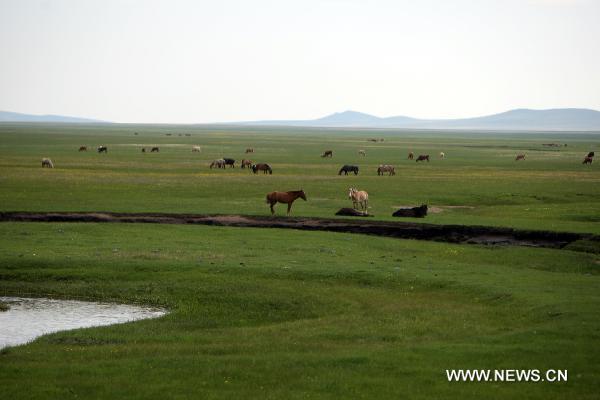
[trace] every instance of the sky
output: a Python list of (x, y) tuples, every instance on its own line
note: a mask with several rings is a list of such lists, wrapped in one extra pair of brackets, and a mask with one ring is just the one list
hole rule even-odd
[(543, 109), (569, 107), (600, 109), (600, 0), (274, 0), (164, 1), (142, 0), (0, 0), (0, 110), (36, 114), (58, 114), (121, 122), (167, 123), (199, 123), (277, 119), (310, 119), (345, 110), (354, 110), (381, 116), (405, 115), (420, 118), (460, 118), (492, 114), (515, 108)]

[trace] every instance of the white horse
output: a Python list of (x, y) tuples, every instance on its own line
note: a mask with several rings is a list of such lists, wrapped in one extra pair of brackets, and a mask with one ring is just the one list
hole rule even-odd
[(352, 200), (354, 209), (357, 209), (357, 206), (360, 205), (361, 209), (367, 210), (368, 204), (368, 193), (365, 191), (360, 191), (355, 188), (349, 188), (348, 198)]
[(221, 168), (225, 168), (225, 160), (223, 159), (217, 159), (219, 160), (214, 160), (210, 165), (210, 169), (214, 168), (212, 167)]
[(41, 163), (43, 168), (46, 167), (50, 168), (54, 168), (54, 166), (52, 160), (48, 158), (42, 158), (42, 159)]
[(199, 146), (193, 146), (192, 148), (192, 152), (201, 152), (201, 147)]
[(440, 158), (443, 159), (445, 158), (445, 154), (444, 152), (440, 152), (439, 155)]

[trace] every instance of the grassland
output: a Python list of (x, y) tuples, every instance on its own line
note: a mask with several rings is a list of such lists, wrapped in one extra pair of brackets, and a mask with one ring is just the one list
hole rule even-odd
[[(168, 307), (172, 313), (161, 319), (53, 334), (26, 345), (0, 351), (0, 398), (134, 398), (274, 398), (384, 398), (595, 399), (600, 375), (600, 255), (589, 252), (511, 247), (491, 247), (381, 238), (347, 234), (266, 229), (158, 225), (30, 223), (0, 222), (0, 293), (149, 304)], [(600, 136), (568, 134), (502, 135), (424, 132), (280, 130), (154, 126), (48, 126), (6, 125), (0, 128), (0, 210), (94, 211), (268, 214), (263, 198), (266, 191), (304, 188), (310, 201), (294, 204), (294, 215), (330, 217), (337, 208), (348, 206), (347, 189), (350, 184), (369, 191), (375, 219), (388, 219), (395, 205), (426, 203), (445, 210), (424, 219), (434, 223), (480, 224), (600, 233), (600, 174), (596, 165), (581, 166), (582, 154), (599, 148)], [(444, 372), (448, 369), (568, 369), (569, 381), (557, 383), (449, 383)], [(208, 161), (225, 155), (241, 159), (246, 146), (257, 149), (251, 158), (273, 164), (273, 176), (254, 176), (243, 170), (208, 170)], [(448, 158), (421, 165), (404, 160), (408, 151), (433, 154), (444, 151)], [(338, 177), (336, 172), (343, 163), (357, 163), (363, 172), (358, 176)], [(397, 165), (396, 177), (377, 177), (375, 170), (379, 162)], [(77, 152), (79, 145), (108, 145), (108, 155)], [(54, 160), (56, 169), (42, 171), (39, 160), (46, 155)], [(140, 146), (160, 145), (160, 154), (141, 154)], [(326, 148), (335, 151), (333, 160), (318, 157)], [(526, 151), (527, 161), (515, 164), (514, 154)], [(541, 143), (568, 143), (566, 148), (544, 148)], [(367, 143), (368, 137), (384, 137), (385, 142)], [(202, 154), (191, 153), (191, 145), (202, 145)], [(365, 160), (355, 154), (359, 148), (368, 151)]]
[[(310, 201), (295, 204), (293, 214), (307, 216), (332, 216), (340, 207), (348, 206), (347, 191), (350, 185), (369, 191), (371, 211), (378, 219), (390, 219), (395, 206), (426, 204), (440, 208), (442, 212), (428, 216), (427, 222), (490, 225), (600, 233), (600, 172), (597, 165), (580, 165), (584, 154), (600, 147), (600, 135), (552, 134), (492, 134), (405, 132), (386, 131), (259, 130), (252, 128), (150, 126), (6, 125), (0, 128), (0, 209), (15, 211), (79, 211), (164, 212), (269, 214), (263, 198), (270, 191), (304, 189)], [(242, 160), (246, 146), (255, 148), (255, 153), (248, 156), (255, 161), (271, 163), (274, 175), (256, 176), (243, 169), (209, 170), (210, 160), (224, 156)], [(359, 176), (337, 176), (340, 166), (347, 163), (359, 164), (361, 171)], [(405, 160), (409, 151), (432, 154), (433, 158), (429, 164)], [(381, 162), (396, 165), (397, 176), (377, 176), (376, 169)], [(40, 169), (41, 157), (53, 158), (55, 170)], [(142, 154), (140, 148), (144, 146), (160, 146), (160, 153)], [(101, 143), (109, 147), (109, 154), (97, 154), (93, 149)], [(323, 159), (318, 156), (326, 149), (334, 150), (333, 159)], [(541, 146), (550, 142), (568, 143), (568, 147), (554, 148)], [(523, 162), (514, 162), (517, 152), (525, 152), (528, 158)], [(191, 145), (202, 145), (202, 153), (191, 153)], [(87, 145), (91, 151), (78, 153), (79, 145)], [(365, 149), (368, 155), (363, 158), (357, 155), (358, 149)], [(446, 152), (446, 160), (439, 160), (436, 155), (441, 151)], [(382, 137), (386, 141), (374, 143), (366, 139)]]

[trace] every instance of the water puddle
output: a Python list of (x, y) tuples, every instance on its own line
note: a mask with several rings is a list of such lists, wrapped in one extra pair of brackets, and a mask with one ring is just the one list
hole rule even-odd
[(67, 300), (59, 300), (39, 298), (0, 297), (0, 301), (9, 305), (9, 310), (0, 312), (0, 348), (24, 344), (29, 342), (44, 334), (73, 329), (109, 325), (151, 318), (155, 318), (165, 315), (166, 311), (161, 309), (128, 305)]

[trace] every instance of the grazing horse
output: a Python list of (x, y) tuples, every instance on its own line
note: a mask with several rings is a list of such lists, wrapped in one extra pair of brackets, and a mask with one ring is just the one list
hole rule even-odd
[(367, 210), (368, 204), (368, 193), (365, 191), (359, 191), (355, 188), (349, 188), (349, 192), (348, 195), (349, 199), (351, 199), (353, 203), (353, 207), (355, 210), (359, 204), (361, 208), (362, 209)]
[(369, 139), (367, 140), (373, 142), (378, 142), (378, 139), (371, 138)]
[(362, 150), (358, 150), (358, 155), (362, 156), (366, 156), (366, 154), (365, 150), (361, 149)]
[(102, 145), (97, 148), (98, 153), (104, 153), (102, 152), (106, 153), (108, 152), (108, 148), (105, 146)]
[(296, 199), (301, 198), (305, 201), (307, 200), (306, 195), (302, 189), (297, 191), (279, 192), (275, 191), (270, 193), (266, 195), (266, 201), (270, 206), (271, 212), (273, 216), (274, 212), (274, 205), (279, 202), (280, 203), (286, 203), (288, 206), (287, 211), (287, 215), (291, 214), (290, 213), (291, 207), (293, 203)]
[(378, 176), (380, 175), (384, 175), (386, 172), (390, 175), (389, 176), (395, 175), (395, 168), (391, 165), (380, 165), (377, 170)]
[(152, 147), (151, 152), (159, 152), (159, 147)]
[(413, 152), (409, 152), (408, 156), (408, 160), (413, 160), (414, 158), (414, 154)]
[(524, 160), (525, 160), (525, 154), (518, 154), (515, 159), (515, 161)]
[(192, 148), (192, 152), (201, 152), (201, 147), (199, 146), (193, 146)]
[(359, 167), (358, 166), (350, 165), (344, 165), (339, 171), (338, 175), (340, 175), (344, 172), (346, 176), (350, 172), (354, 172), (355, 175), (358, 175), (359, 171)]
[(252, 167), (251, 167), (254, 174), (258, 173), (258, 171), (263, 171), (264, 174), (268, 174), (266, 173), (272, 174), (272, 169), (269, 164), (264, 163), (260, 163), (258, 164), (252, 165)]
[(83, 151), (87, 151), (87, 146), (80, 146), (79, 150), (78, 150), (79, 152)]
[(252, 162), (251, 160), (243, 159), (241, 162), (241, 168), (244, 169), (247, 167), (250, 169), (252, 168)]
[(430, 159), (429, 155), (419, 155), (416, 160), (416, 162), (427, 160), (425, 161), (429, 162), (430, 160)]
[(230, 167), (235, 168), (235, 159), (227, 158), (223, 158), (224, 162), (225, 162), (225, 166), (229, 165)]
[(223, 159), (216, 159), (218, 160), (214, 160), (210, 165), (210, 169), (214, 168), (212, 167), (221, 168), (225, 168), (225, 160)]
[(445, 153), (444, 152), (440, 152), (439, 154), (439, 158), (442, 159), (446, 158), (445, 157)]
[(592, 164), (593, 160), (593, 157), (585, 157), (583, 163), (584, 164)]
[(54, 168), (54, 166), (52, 160), (48, 158), (42, 158), (41, 163), (43, 169), (45, 167), (50, 168)]
[(254, 153), (254, 149), (252, 148), (246, 148), (245, 152), (246, 154), (250, 153)]
[(320, 156), (323, 158), (331, 158), (333, 155), (333, 151), (331, 150), (327, 150)]

